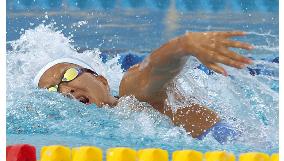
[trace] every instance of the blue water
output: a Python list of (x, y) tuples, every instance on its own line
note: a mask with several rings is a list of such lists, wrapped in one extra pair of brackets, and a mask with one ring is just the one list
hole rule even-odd
[[(7, 2), (7, 9), (10, 11), (21, 10), (25, 11), (30, 10), (60, 10), (64, 9), (73, 10), (109, 10), (117, 8), (138, 9), (164, 10), (169, 8), (171, 4), (172, 0), (142, 0), (138, 1), (134, 0), (36, 0), (32, 1), (28, 0), (11, 0)], [(176, 0), (175, 3), (176, 8), (180, 11), (191, 11), (214, 12), (220, 12), (226, 9), (236, 12), (247, 12), (251, 11), (270, 12), (276, 12), (280, 9), (278, 8), (279, 0), (234, 0), (230, 1), (224, 0), (203, 0), (202, 2), (198, 0)]]
[[(278, 142), (279, 70), (278, 1), (270, 1), (260, 0), (248, 1), (238, 0), (213, 2), (208, 0), (204, 1), (184, 0), (152, 1), (146, 0), (137, 2), (130, 0), (116, 1), (112, 0), (102, 1), (88, 0), (84, 1), (66, 0), (59, 1), (53, 0), (39, 0), (33, 1), (15, 0), (7, 2), (7, 68), (7, 144), (22, 143), (30, 143), (40, 148), (44, 145), (61, 144), (69, 146), (95, 145), (104, 149), (117, 146), (127, 146), (136, 149), (151, 147), (159, 147), (171, 151), (182, 149), (193, 149), (202, 151), (217, 150), (224, 150), (231, 151), (237, 154), (249, 151), (260, 151), (268, 153), (278, 152)], [(118, 93), (119, 84), (124, 72), (132, 65), (138, 63), (153, 50), (170, 39), (189, 31), (213, 31), (216, 30), (243, 30), (249, 33), (246, 37), (236, 39), (252, 43), (256, 50), (250, 51), (235, 50), (255, 60), (254, 64), (242, 70), (226, 67), (230, 76), (226, 78), (209, 70), (194, 58), (190, 58), (184, 69), (168, 88), (169, 102), (175, 109), (192, 101), (203, 104), (218, 112), (220, 116), (232, 126), (243, 132), (243, 136), (232, 142), (221, 145), (210, 134), (202, 141), (196, 140), (187, 135), (182, 128), (175, 127), (163, 116), (156, 112), (146, 103), (140, 102), (132, 97), (121, 98), (118, 105), (113, 109), (105, 108), (98, 108), (94, 105), (88, 106), (54, 93), (49, 93), (44, 90), (36, 89), (32, 84), (33, 77), (44, 64), (57, 58), (69, 56), (79, 57), (93, 66), (101, 74), (107, 78), (114, 94)], [(175, 93), (181, 93), (185, 98), (182, 102), (175, 100), (170, 96)], [(132, 110), (138, 107), (141, 110)], [(194, 94), (195, 100), (191, 99)]]

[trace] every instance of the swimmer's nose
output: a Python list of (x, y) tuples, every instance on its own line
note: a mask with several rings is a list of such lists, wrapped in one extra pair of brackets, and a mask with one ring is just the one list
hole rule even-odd
[(64, 96), (71, 99), (76, 99), (75, 96), (71, 95), (73, 94), (67, 93), (63, 93)]
[(89, 98), (82, 96), (81, 96), (77, 98), (70, 93), (64, 93), (63, 95), (68, 98), (73, 99), (75, 99), (85, 104), (89, 104), (90, 101)]

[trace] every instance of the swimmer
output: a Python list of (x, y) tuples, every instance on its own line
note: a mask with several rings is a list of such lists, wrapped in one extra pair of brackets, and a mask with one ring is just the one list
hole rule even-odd
[[(205, 106), (196, 104), (190, 104), (174, 112), (167, 105), (165, 101), (167, 98), (166, 90), (169, 83), (180, 73), (188, 59), (189, 56), (193, 56), (206, 66), (216, 72), (226, 76), (228, 75), (227, 71), (219, 64), (222, 64), (240, 69), (253, 62), (252, 60), (241, 55), (228, 48), (240, 48), (248, 50), (253, 50), (252, 46), (246, 43), (238, 41), (230, 40), (231, 37), (247, 35), (240, 31), (234, 31), (232, 32), (189, 32), (166, 43), (159, 48), (155, 50), (149, 55), (139, 64), (133, 66), (126, 71), (120, 83), (119, 92), (119, 97), (134, 95), (140, 101), (147, 102), (154, 108), (161, 113), (169, 117), (172, 121), (174, 125), (183, 127), (193, 138), (201, 138), (210, 131), (213, 130), (213, 134), (222, 132), (222, 134), (215, 137), (220, 142), (225, 142), (227, 136), (236, 133), (222, 123), (221, 120), (215, 112)], [(118, 98), (111, 95), (110, 88), (106, 79), (102, 75), (98, 75), (94, 69), (79, 59), (69, 58), (62, 58), (49, 63), (39, 71), (34, 82), (37, 87), (46, 89), (50, 91), (58, 92), (76, 99), (86, 104), (95, 104), (100, 107), (104, 105), (114, 106), (118, 103)], [(175, 96), (178, 98), (182, 98), (182, 96)]]

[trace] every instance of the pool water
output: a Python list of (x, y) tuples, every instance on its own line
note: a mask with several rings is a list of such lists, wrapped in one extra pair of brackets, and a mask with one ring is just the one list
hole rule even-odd
[[(94, 145), (105, 149), (118, 146), (125, 146), (137, 149), (152, 147), (158, 147), (171, 151), (185, 149), (193, 149), (201, 151), (220, 150), (227, 150), (237, 154), (250, 151), (259, 151), (269, 153), (278, 152), (279, 138), (278, 130), (279, 92), (279, 66), (278, 62), (279, 48), (278, 10), (258, 8), (239, 12), (222, 9), (205, 12), (206, 8), (202, 10), (186, 10), (173, 6), (180, 6), (178, 1), (169, 1), (168, 7), (155, 9), (151, 8), (136, 8), (132, 7), (90, 10), (89, 8), (68, 8), (63, 11), (59, 8), (54, 10), (48, 9), (41, 11), (36, 4), (27, 7), (8, 2), (7, 34), (7, 144), (24, 143), (30, 143), (39, 148), (45, 145), (60, 144), (72, 147), (86, 145)], [(132, 65), (139, 62), (153, 50), (170, 39), (189, 31), (214, 31), (216, 30), (243, 30), (249, 34), (245, 37), (235, 39), (252, 43), (256, 48), (252, 51), (246, 51), (234, 49), (244, 55), (253, 58), (255, 63), (242, 70), (226, 67), (230, 77), (224, 77), (209, 70), (192, 57), (188, 61), (184, 69), (168, 88), (168, 102), (176, 109), (193, 101), (203, 104), (216, 111), (228, 124), (241, 131), (243, 135), (236, 140), (222, 145), (213, 138), (210, 133), (201, 141), (189, 137), (182, 128), (173, 126), (167, 118), (153, 110), (147, 103), (140, 102), (133, 97), (126, 97), (120, 98), (119, 103), (115, 108), (111, 109), (106, 106), (98, 109), (95, 105), (86, 106), (78, 102), (64, 97), (56, 93), (50, 93), (44, 90), (36, 89), (32, 84), (33, 79), (38, 70), (48, 62), (58, 58), (71, 56), (80, 58), (90, 64), (101, 74), (107, 78), (114, 95), (118, 93), (119, 84), (124, 72)], [(182, 94), (185, 98), (182, 102), (172, 99), (171, 95), (176, 92)]]

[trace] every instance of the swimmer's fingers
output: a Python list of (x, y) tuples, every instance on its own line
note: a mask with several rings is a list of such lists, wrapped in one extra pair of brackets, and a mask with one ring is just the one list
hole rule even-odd
[(225, 69), (219, 65), (215, 63), (211, 63), (209, 64), (205, 64), (206, 66), (216, 72), (225, 76), (227, 76), (228, 75)]
[(247, 64), (251, 64), (252, 62), (252, 60), (243, 56), (239, 54), (224, 47), (221, 47), (219, 51), (221, 53), (225, 56), (229, 57), (229, 58), (239, 62)]
[(242, 49), (251, 50), (253, 49), (253, 46), (247, 43), (242, 42), (238, 41), (236, 41), (225, 39), (227, 40), (223, 40), (222, 43), (224, 45), (227, 47), (242, 48)]
[[(210, 63), (220, 63), (233, 67), (238, 68), (240, 69), (245, 67), (245, 64), (242, 62), (232, 59), (221, 50), (212, 49), (208, 48), (200, 48), (200, 50), (203, 54), (203, 55), (200, 60), (204, 62), (201, 62), (205, 64)], [(234, 54), (233, 56), (235, 56)]]
[(252, 60), (241, 55), (228, 49), (228, 48), (222, 45), (220, 45), (216, 47), (213, 46), (213, 47), (209, 45), (205, 46), (202, 47), (204, 48), (211, 51), (215, 52), (214, 56), (215, 55), (220, 55), (220, 54), (233, 60), (237, 61), (241, 63), (250, 64), (252, 63)]
[(228, 57), (221, 54), (217, 55), (216, 53), (216, 56), (213, 58), (214, 64), (215, 62), (220, 63), (233, 67), (241, 69), (245, 67), (245, 64), (241, 62), (234, 60)]
[(226, 31), (228, 32), (224, 31), (226, 32), (216, 32), (218, 36), (221, 36), (227, 38), (237, 36), (245, 36), (246, 34), (246, 32), (240, 31)]

